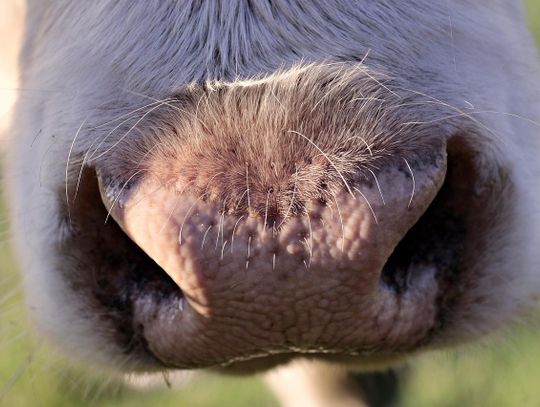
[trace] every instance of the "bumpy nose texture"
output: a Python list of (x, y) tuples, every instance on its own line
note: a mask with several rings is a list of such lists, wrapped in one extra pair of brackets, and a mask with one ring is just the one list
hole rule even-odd
[[(241, 134), (236, 137), (221, 137), (217, 135), (204, 138), (194, 146), (189, 143), (181, 144), (175, 160), (164, 160), (166, 164), (158, 164), (155, 159), (149, 166), (149, 171), (160, 175), (160, 182), (174, 184), (179, 193), (189, 191), (203, 202), (209, 202), (225, 214), (237, 216), (253, 216), (261, 218), (268, 228), (280, 227), (288, 218), (306, 214), (309, 206), (316, 201), (323, 203), (331, 201), (336, 191), (345, 187), (352, 196), (353, 191), (344, 178), (350, 174), (353, 163), (351, 159), (343, 160), (329, 156), (317, 145), (299, 131), (281, 131), (277, 134), (250, 136)], [(345, 143), (342, 148), (355, 150)]]
[[(142, 322), (154, 352), (166, 360), (173, 360), (178, 353), (202, 365), (209, 365), (220, 359), (231, 360), (262, 351), (278, 352), (288, 349), (347, 349), (385, 344), (398, 346), (402, 340), (413, 341), (423, 336), (432, 324), (436, 292), (433, 273), (427, 272), (410, 296), (399, 299), (381, 285), (380, 275), (385, 263), (397, 244), (428, 207), (442, 184), (446, 170), (445, 151), (435, 151), (426, 161), (397, 159), (376, 173), (377, 182), (370, 183), (344, 179), (342, 188), (324, 203), (320, 199), (304, 202), (305, 211), (282, 219), (281, 223), (269, 225), (263, 212), (225, 213), (219, 203), (205, 202), (198, 196), (168, 188), (151, 176), (140, 180), (136, 186), (119, 190), (110, 186), (100, 177), (102, 197), (112, 216), (133, 241), (163, 268), (181, 289), (186, 301), (174, 324), (166, 314)], [(214, 349), (217, 355), (203, 350)]]

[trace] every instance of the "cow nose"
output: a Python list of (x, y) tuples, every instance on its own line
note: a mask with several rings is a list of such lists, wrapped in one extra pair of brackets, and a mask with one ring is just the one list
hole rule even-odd
[[(413, 338), (425, 333), (434, 319), (433, 299), (436, 293), (433, 272), (420, 273), (411, 295), (400, 299), (384, 277), (393, 272), (383, 272), (395, 248), (432, 202), (443, 182), (446, 170), (446, 152), (444, 147), (432, 147), (421, 157), (397, 157), (387, 160), (383, 168), (346, 175), (335, 169), (333, 178), (314, 170), (311, 178), (323, 177), (328, 182), (309, 182), (309, 176), (301, 166), (287, 166), (277, 169), (272, 161), (231, 163), (220, 170), (222, 182), (207, 179), (204, 188), (195, 188), (196, 182), (178, 182), (182, 177), (162, 179), (151, 173), (130, 182), (113, 181), (105, 172), (98, 172), (102, 199), (110, 214), (128, 236), (174, 280), (185, 298), (178, 326), (167, 328), (175, 339), (166, 347), (187, 352), (187, 343), (194, 340), (201, 346), (233, 332), (236, 356), (259, 349), (320, 349), (351, 348), (360, 343), (374, 345), (385, 335), (388, 342), (399, 342), (397, 334), (389, 334), (392, 322), (400, 324), (399, 335)], [(326, 159), (316, 148), (311, 164), (319, 159), (321, 165)], [(373, 324), (385, 327), (371, 331)], [(163, 341), (160, 333), (153, 341)], [(345, 339), (340, 332), (350, 332)]]

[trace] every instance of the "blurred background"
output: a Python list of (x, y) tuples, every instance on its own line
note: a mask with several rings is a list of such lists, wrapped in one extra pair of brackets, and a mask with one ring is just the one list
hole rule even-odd
[[(90, 374), (66, 361), (55, 351), (34, 337), (26, 321), (15, 262), (10, 251), (10, 241), (6, 216), (0, 187), (0, 406), (12, 407), (41, 406), (45, 407), (80, 406), (179, 406), (202, 407), (253, 406), (278, 406), (259, 378), (234, 378), (201, 374), (187, 381), (180, 377), (170, 389), (164, 384), (168, 379), (149, 380), (155, 384), (144, 391), (133, 385), (128, 386), (120, 381)], [(437, 406), (452, 407), (487, 406), (491, 407), (540, 406), (540, 326), (518, 328), (503, 336), (455, 351), (438, 352), (421, 356), (412, 363), (402, 385), (403, 397), (400, 407), (420, 407)], [(3, 139), (1, 134), (6, 132), (11, 107), (16, 96), (16, 54), (21, 32), (22, 0), (0, 0), (0, 165)], [(540, 0), (526, 0), (530, 27), (540, 44)]]

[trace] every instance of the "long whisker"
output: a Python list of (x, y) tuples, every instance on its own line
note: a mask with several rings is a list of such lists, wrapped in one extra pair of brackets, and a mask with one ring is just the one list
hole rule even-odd
[[(103, 137), (101, 139), (98, 145), (94, 147), (95, 144), (98, 139), (93, 142), (87, 150), (87, 154), (85, 154), (85, 161), (88, 161), (88, 156), (92, 151), (92, 154), (97, 153), (101, 147), (109, 138), (112, 134), (122, 126), (133, 118), (133, 113), (125, 119), (119, 123), (113, 128)], [(145, 113), (143, 114), (142, 118), (144, 118), (146, 114), (158, 108), (163, 104), (168, 102), (168, 99), (147, 105), (150, 109)], [(135, 113), (143, 109), (144, 108), (140, 108), (135, 110), (134, 114)]]
[(309, 233), (309, 243), (306, 238), (306, 243), (308, 243), (309, 249), (309, 254), (308, 269), (311, 264), (312, 259), (313, 255), (313, 232), (311, 219), (309, 215), (309, 213), (306, 213), (308, 227)]
[(371, 212), (376, 224), (378, 224), (378, 219), (372, 206), (367, 198), (361, 191), (361, 190), (355, 187), (353, 188), (360, 194), (367, 204)]
[(335, 196), (334, 195), (334, 200), (340, 221), (341, 228), (342, 232), (342, 239), (341, 249), (342, 253), (344, 253), (345, 233), (344, 223), (339, 205)]
[(220, 260), (223, 260), (224, 258), (224, 254), (225, 248), (228, 242), (228, 240), (225, 240), (223, 244), (222, 244)]
[(239, 223), (244, 217), (244, 215), (243, 215), (239, 217), (235, 223), (235, 224), (232, 231), (231, 240), (231, 253), (233, 253), (234, 245), (234, 238), (236, 229)]
[(267, 193), (266, 201), (265, 205), (264, 222), (263, 227), (266, 228), (268, 216), (269, 202), (270, 190), (268, 190)]
[(291, 198), (290, 203), (285, 214), (284, 213), (283, 218), (282, 220), (278, 226), (278, 230), (280, 227), (287, 219), (294, 203), (297, 188), (298, 174), (298, 170), (296, 164), (295, 165), (295, 180), (293, 186), (293, 190)]
[(252, 237), (250, 234), (248, 237), (247, 248), (246, 266), (245, 264), (246, 271), (249, 267), (249, 261), (251, 257), (251, 245)]
[(498, 139), (501, 139), (496, 132), (475, 118), (470, 114), (473, 112), (465, 112), (459, 108), (430, 95), (426, 94), (422, 92), (411, 89), (405, 88), (401, 88), (397, 87), (400, 89), (417, 95), (419, 95), (427, 98), (431, 100), (424, 103), (434, 102), (441, 106), (447, 107), (459, 113), (464, 117), (466, 117)]
[(248, 214), (251, 214), (251, 207), (250, 194), (249, 175), (249, 167), (247, 161), (246, 164), (246, 186), (247, 198), (248, 210)]
[(412, 169), (408, 162), (404, 157), (403, 159), (407, 167), (411, 174), (412, 178), (412, 191), (410, 199), (408, 204), (408, 208), (410, 208), (411, 205), (415, 194), (416, 187), (416, 183), (414, 174)]
[(70, 147), (66, 164), (65, 173), (65, 194), (68, 216), (68, 218), (71, 224), (71, 215), (69, 201), (69, 185), (68, 187), (69, 179), (69, 167), (72, 153), (77, 139), (80, 134), (81, 130), (86, 122), (86, 118), (81, 124), (78, 129), (72, 142)]
[(213, 225), (208, 226), (208, 227), (203, 235), (203, 236), (201, 244), (201, 251), (204, 247), (205, 241), (207, 237), (208, 233), (209, 233), (213, 226)]
[(217, 249), (219, 243), (219, 239), (221, 235), (221, 241), (223, 245), (224, 235), (224, 221), (225, 213), (223, 210), (220, 217), (220, 221), (218, 223), (218, 230), (217, 234), (216, 239), (215, 249)]
[(107, 215), (105, 219), (105, 223), (107, 223), (113, 209), (120, 197), (122, 193), (131, 180), (138, 175), (143, 172), (145, 171), (141, 169), (140, 169), (130, 176), (126, 182), (125, 182), (120, 190), (116, 195), (107, 213)]
[[(94, 149), (97, 139), (92, 142), (90, 146), (86, 149), (86, 153), (84, 154), (82, 162), (80, 166), (79, 173), (77, 179), (77, 183), (75, 191), (75, 199), (78, 193), (82, 177), (83, 171), (86, 165), (90, 160), (89, 158), (95, 153), (96, 153), (106, 140), (119, 128), (124, 124), (128, 122), (133, 117), (132, 114), (147, 107), (154, 105), (159, 102), (155, 102), (138, 109), (136, 109), (128, 114), (131, 115), (125, 120), (124, 120), (111, 130), (110, 130), (108, 134), (103, 137), (98, 145)], [(162, 143), (157, 144), (161, 145)]]
[(381, 197), (382, 202), (384, 206), (386, 205), (385, 200), (383, 195), (382, 190), (377, 177), (375, 173), (370, 169), (367, 170), (373, 175), (373, 176), (375, 180), (376, 185), (378, 189), (379, 193)]
[(193, 203), (188, 210), (185, 215), (179, 231), (179, 235), (178, 237), (179, 241), (179, 245), (182, 245), (182, 237), (183, 229), (187, 220), (188, 217), (199, 201), (200, 200), (207, 194), (205, 193), (204, 193), (198, 197)]
[(348, 143), (351, 140), (356, 139), (360, 139), (365, 145), (371, 157), (374, 155), (371, 147), (364, 138), (357, 135), (349, 137), (345, 140), (344, 144)]
[[(88, 128), (91, 130), (96, 130), (107, 126), (120, 120), (126, 119), (127, 118), (128, 119), (133, 116), (133, 114), (162, 102), (168, 99), (173, 100), (169, 98), (166, 99), (162, 100), (156, 100), (143, 106), (134, 109), (115, 118), (102, 123), (93, 127)], [(122, 122), (124, 123), (127, 121), (125, 120)]]
[[(111, 146), (101, 153), (96, 156), (91, 156), (88, 161), (94, 161), (99, 159), (109, 153), (113, 149), (117, 146), (145, 119), (148, 115), (162, 106), (167, 104), (167, 102), (163, 102), (153, 107), (146, 112), (128, 129), (126, 133), (121, 137)], [(98, 151), (104, 140), (97, 146), (95, 151)]]
[[(203, 126), (203, 127), (208, 128), (208, 125), (198, 117), (199, 103), (203, 100), (201, 99), (198, 101), (195, 113), (190, 112), (175, 105), (170, 103), (175, 101), (175, 98), (168, 98), (164, 105), (183, 114), (187, 115), (193, 118)], [(147, 95), (142, 94), (131, 90), (123, 89), (125, 91), (141, 97), (149, 99), (159, 103), (161, 103), (160, 100)]]

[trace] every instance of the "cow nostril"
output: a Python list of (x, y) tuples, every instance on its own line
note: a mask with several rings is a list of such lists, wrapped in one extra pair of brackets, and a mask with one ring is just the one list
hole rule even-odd
[(459, 136), (450, 140), (448, 146), (447, 171), (444, 182), (437, 195), (425, 212), (400, 241), (388, 259), (381, 273), (381, 284), (399, 293), (403, 293), (413, 286), (425, 273), (435, 273), (436, 280), (445, 282), (438, 290), (444, 290), (448, 285), (459, 281), (461, 271), (470, 254), (466, 253), (466, 248), (478, 246), (481, 242), (475, 241), (481, 233), (471, 228), (473, 221), (475, 229), (482, 228), (482, 208), (491, 194), (478, 194), (478, 185), (482, 183), (475, 165), (474, 152)]
[[(160, 303), (170, 300), (177, 300), (182, 297), (183, 293), (167, 274), (141, 249), (125, 234), (115, 220), (111, 219), (101, 197), (97, 175), (94, 170), (86, 168), (82, 174), (77, 196), (70, 203), (70, 211), (73, 242), (83, 249), (80, 261), (93, 265), (89, 285), (93, 291), (95, 300), (111, 310), (111, 318), (116, 315), (116, 319), (129, 322), (132, 317), (123, 314), (132, 312), (133, 302), (142, 297), (152, 297), (152, 301)], [(108, 179), (113, 190), (129, 191), (131, 186), (116, 183)], [(116, 199), (115, 204), (122, 204)]]
[(458, 272), (463, 250), (463, 242), (466, 232), (464, 218), (458, 213), (454, 213), (450, 207), (446, 204), (445, 199), (452, 190), (451, 180), (447, 178), (441, 190), (426, 212), (408, 232), (396, 247), (388, 259), (381, 274), (381, 283), (399, 293), (407, 291), (423, 273), (435, 271), (437, 278), (455, 276)]

